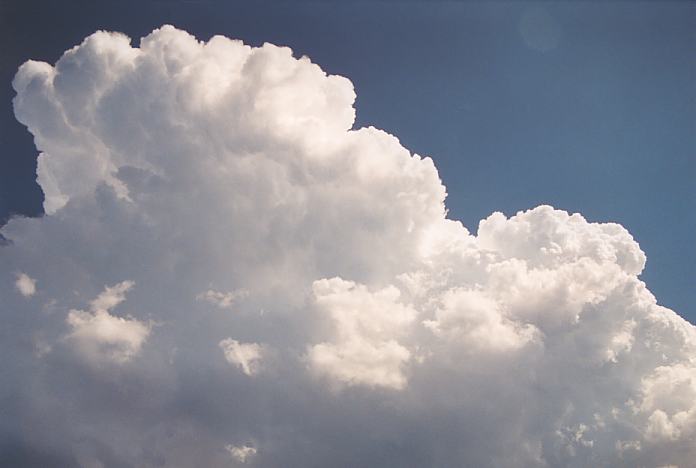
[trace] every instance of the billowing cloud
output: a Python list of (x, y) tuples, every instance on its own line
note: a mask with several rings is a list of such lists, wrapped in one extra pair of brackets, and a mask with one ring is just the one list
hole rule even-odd
[[(29, 60), (15, 76), (15, 115), (33, 135), (39, 152), (38, 180), (45, 194), (45, 218), (13, 218), (1, 231), (12, 242), (0, 248), (0, 285), (5, 323), (2, 340), (4, 388), (0, 391), (7, 415), (0, 423), (2, 460), (58, 466), (269, 466), (688, 466), (696, 455), (696, 328), (659, 304), (639, 277), (646, 260), (634, 238), (620, 225), (594, 223), (546, 205), (508, 216), (498, 212), (481, 221), (475, 234), (445, 215), (445, 191), (432, 160), (408, 152), (395, 137), (374, 128), (354, 129), (354, 88), (346, 78), (328, 75), (306, 57), (294, 58), (290, 49), (267, 44), (256, 48), (217, 35), (205, 43), (167, 25), (142, 39), (136, 48), (121, 34), (98, 32), (65, 53), (55, 65)], [(29, 301), (17, 282), (17, 271), (32, 272), (42, 290)], [(210, 312), (211, 306), (234, 309), (234, 313)]]
[(75, 343), (78, 350), (87, 360), (94, 361), (108, 360), (120, 363), (128, 361), (138, 353), (150, 332), (150, 325), (132, 318), (118, 317), (110, 314), (110, 310), (125, 300), (125, 294), (134, 284), (130, 281), (125, 281), (112, 287), (107, 287), (91, 304), (91, 312), (71, 309), (67, 316), (66, 321), (72, 330), (66, 338)]
[(232, 457), (239, 462), (244, 463), (248, 461), (256, 454), (256, 450), (254, 447), (245, 445), (241, 446), (234, 446), (230, 444), (226, 446), (226, 448)]
[(227, 361), (239, 367), (245, 374), (250, 376), (257, 372), (262, 358), (262, 346), (256, 343), (241, 343), (238, 341), (227, 337), (218, 344), (222, 350)]
[(416, 311), (397, 302), (400, 292), (396, 287), (390, 286), (374, 293), (367, 291), (367, 287), (337, 278), (325, 279), (314, 282), (313, 289), (316, 305), (330, 315), (335, 329), (335, 341), (313, 345), (309, 351), (309, 358), (311, 367), (340, 383), (373, 386), (379, 386), (401, 389), (407, 382), (402, 370), (410, 358), (410, 351), (398, 342), (400, 332), (414, 320)]
[(21, 295), (25, 297), (29, 297), (33, 296), (36, 292), (36, 280), (33, 279), (25, 273), (19, 273), (17, 277), (15, 284), (16, 289)]

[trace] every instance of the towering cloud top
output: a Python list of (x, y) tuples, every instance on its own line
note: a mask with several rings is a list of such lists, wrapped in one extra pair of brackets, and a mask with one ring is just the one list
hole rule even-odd
[(71, 466), (497, 466), (686, 466), (696, 455), (696, 328), (659, 304), (638, 278), (646, 258), (629, 233), (619, 225), (592, 223), (544, 205), (508, 218), (499, 212), (480, 222), (476, 236), (446, 216), (445, 191), (432, 160), (409, 153), (394, 136), (373, 128), (353, 129), (355, 92), (346, 78), (326, 74), (306, 57), (294, 58), (290, 49), (267, 44), (257, 49), (217, 35), (205, 43), (169, 25), (143, 38), (137, 48), (122, 34), (98, 32), (64, 54), (54, 66), (29, 60), (14, 79), (16, 116), (33, 134), (39, 151), (38, 180), (45, 194), (45, 218), (11, 220), (1, 231), (12, 243), (0, 248), (0, 291), (6, 324), (2, 332), (4, 390), (0, 457), (15, 462)]

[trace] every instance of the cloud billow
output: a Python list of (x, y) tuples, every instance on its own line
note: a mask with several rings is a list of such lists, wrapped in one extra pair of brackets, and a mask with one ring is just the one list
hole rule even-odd
[(542, 206), (509, 217), (497, 212), (481, 222), (475, 236), (445, 213), (445, 191), (432, 160), (409, 153), (394, 136), (374, 128), (353, 129), (355, 93), (349, 79), (328, 75), (306, 57), (294, 58), (290, 49), (267, 44), (256, 48), (219, 36), (202, 43), (185, 32), (166, 25), (142, 39), (137, 48), (122, 34), (98, 32), (65, 53), (55, 65), (28, 60), (14, 78), (16, 116), (34, 136), (39, 155), (37, 176), (45, 195), (45, 218), (13, 218), (1, 231), (12, 243), (0, 248), (0, 290), (4, 320), (1, 344), (4, 387), (0, 392), (8, 416), (0, 424), (0, 459), (27, 464), (48, 460), (54, 466), (497, 466), (687, 466), (696, 454), (696, 328), (658, 303), (639, 277), (647, 259), (629, 233), (621, 225), (589, 223), (582, 216)]

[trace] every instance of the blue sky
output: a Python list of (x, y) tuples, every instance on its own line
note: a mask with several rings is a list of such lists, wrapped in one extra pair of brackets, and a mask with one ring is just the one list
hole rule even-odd
[(0, 174), (0, 219), (11, 213), (40, 214), (41, 192), (34, 182), (35, 152), (30, 135), (13, 117), (10, 101), (13, 95), (9, 83), (18, 65), (28, 58), (55, 61), (63, 50), (99, 28), (123, 31), (136, 40), (163, 23), (172, 23), (204, 39), (219, 33), (256, 45), (265, 41), (291, 46), (297, 55), (307, 54), (329, 72), (344, 75), (353, 81), (357, 94), (357, 126), (374, 125), (396, 135), (409, 150), (433, 157), (449, 192), (448, 207), (452, 216), (474, 231), (478, 220), (497, 210), (509, 214), (544, 203), (582, 214), (591, 221), (617, 221), (629, 229), (649, 257), (643, 277), (660, 302), (696, 322), (696, 183), (696, 27), (696, 5), (686, 2), (565, 2), (561, 3), (499, 2), (299, 2), (65, 2), (2, 2), (2, 132), (2, 170)]

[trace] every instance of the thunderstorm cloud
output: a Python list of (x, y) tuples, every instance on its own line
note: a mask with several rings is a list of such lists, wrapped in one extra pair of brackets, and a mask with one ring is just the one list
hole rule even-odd
[(410, 153), (395, 137), (373, 127), (354, 129), (354, 88), (348, 79), (327, 74), (307, 57), (295, 58), (290, 49), (267, 44), (256, 48), (218, 35), (206, 42), (166, 25), (141, 40), (137, 48), (122, 33), (96, 32), (53, 64), (28, 60), (13, 79), (15, 116), (32, 132), (39, 153), (37, 175), (45, 197), (45, 217), (11, 219), (1, 232), (10, 242), (0, 248), (0, 293), (3, 314), (0, 458), (17, 466), (261, 467), (450, 466), (506, 467), (689, 466), (696, 456), (696, 328), (672, 311), (660, 306), (639, 277), (647, 258), (622, 225), (590, 223), (582, 216), (543, 205), (508, 217), (498, 212), (481, 221), (475, 234), (447, 216), (445, 188), (431, 159)]

